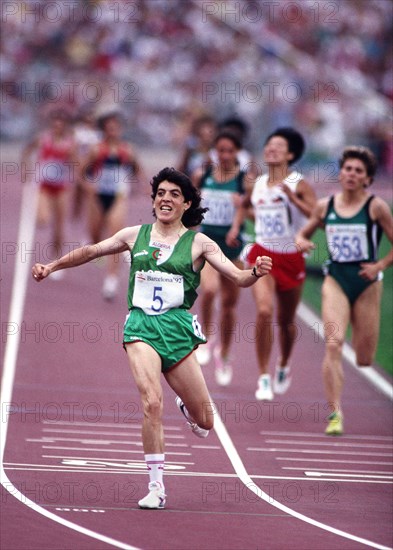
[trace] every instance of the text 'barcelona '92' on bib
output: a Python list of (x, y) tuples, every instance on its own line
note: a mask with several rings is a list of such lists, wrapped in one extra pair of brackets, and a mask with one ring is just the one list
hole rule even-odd
[(355, 262), (368, 259), (367, 229), (365, 224), (330, 224), (326, 226), (327, 243), (330, 254), (333, 261), (341, 263), (348, 262)]
[(148, 315), (160, 315), (173, 308), (181, 307), (184, 302), (184, 280), (182, 275), (172, 274), (159, 271), (137, 271), (135, 274), (135, 283), (132, 301), (134, 307), (140, 308)]

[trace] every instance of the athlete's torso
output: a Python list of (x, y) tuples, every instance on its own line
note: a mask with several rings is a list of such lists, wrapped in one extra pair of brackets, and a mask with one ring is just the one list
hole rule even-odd
[[(265, 248), (269, 248), (278, 253), (293, 253), (293, 246), (296, 233), (305, 222), (305, 216), (292, 204), (284, 191), (278, 186), (268, 187), (268, 175), (264, 174), (256, 180), (251, 197), (251, 202), (254, 208), (255, 216), (255, 224), (256, 242)], [(294, 171), (287, 176), (283, 181), (291, 190), (295, 194), (299, 183), (303, 179), (303, 175), (298, 172)]]
[(136, 307), (141, 308), (147, 315), (158, 315), (174, 308), (190, 309), (194, 303), (197, 296), (196, 290), (200, 282), (200, 271), (194, 273), (192, 259), (192, 245), (196, 232), (189, 230), (183, 234), (175, 245), (170, 245), (151, 238), (152, 224), (141, 226), (131, 254), (131, 263), (128, 294), (128, 303), (129, 309)]
[(51, 132), (48, 131), (43, 133), (40, 139), (39, 144), (38, 156), (40, 168), (40, 178), (41, 182), (51, 186), (63, 186), (69, 183), (71, 179), (72, 169), (71, 161), (74, 144), (74, 140), (71, 134), (59, 139), (55, 139)]
[(235, 213), (234, 194), (244, 194), (243, 182), (245, 172), (241, 171), (233, 178), (224, 182), (220, 182), (215, 179), (212, 172), (209, 169), (202, 178), (200, 188), (204, 207), (208, 207), (209, 209), (204, 216), (203, 224), (201, 226), (201, 230), (210, 236), (212, 234), (220, 236), (225, 236), (232, 224)]
[(375, 222), (371, 218), (369, 210), (373, 196), (370, 196), (365, 203), (356, 214), (350, 217), (343, 217), (338, 214), (334, 206), (334, 195), (329, 200), (327, 211), (324, 220), (326, 237), (330, 260), (338, 263), (359, 262), (376, 261), (377, 257), (378, 247), (382, 232), (381, 227)]
[(120, 194), (127, 195), (131, 187), (131, 179), (133, 172), (133, 164), (126, 143), (120, 143), (114, 152), (112, 151), (106, 142), (101, 142), (98, 146), (98, 151), (96, 159), (93, 166), (93, 178), (97, 193), (107, 195), (116, 195)]

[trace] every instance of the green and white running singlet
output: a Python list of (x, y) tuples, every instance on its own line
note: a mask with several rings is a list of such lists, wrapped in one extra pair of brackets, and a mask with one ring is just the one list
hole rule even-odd
[(189, 230), (183, 234), (175, 245), (170, 245), (151, 238), (152, 224), (141, 226), (131, 254), (131, 263), (128, 294), (128, 304), (130, 311), (124, 327), (124, 343), (143, 341), (155, 349), (162, 359), (162, 370), (164, 371), (177, 364), (188, 355), (201, 343), (206, 341), (196, 317), (187, 311), (194, 303), (197, 296), (196, 290), (200, 282), (200, 272), (193, 272), (191, 249), (196, 232)]
[[(203, 202), (203, 206), (210, 209), (205, 213), (203, 222), (201, 225), (201, 231), (217, 243), (220, 247), (225, 256), (232, 260), (237, 259), (242, 249), (242, 243), (237, 247), (230, 247), (226, 245), (225, 238), (232, 225), (235, 214), (235, 208), (233, 198), (235, 193), (244, 194), (243, 186), (244, 172), (240, 171), (237, 176), (230, 180), (225, 182), (219, 182), (214, 179), (212, 175), (212, 170), (208, 169), (202, 178), (200, 186)], [(239, 236), (239, 241), (241, 241), (241, 236)]]
[[(329, 260), (325, 263), (324, 272), (332, 276), (340, 285), (352, 305), (360, 295), (372, 282), (359, 277), (360, 264), (364, 262), (373, 262), (377, 260), (377, 253), (382, 231), (380, 226), (370, 218), (369, 210), (370, 204), (374, 196), (370, 196), (362, 208), (352, 217), (341, 217), (336, 211), (334, 205), (334, 195), (330, 199), (324, 220), (326, 237), (329, 254)], [(376, 280), (383, 278), (381, 273)]]

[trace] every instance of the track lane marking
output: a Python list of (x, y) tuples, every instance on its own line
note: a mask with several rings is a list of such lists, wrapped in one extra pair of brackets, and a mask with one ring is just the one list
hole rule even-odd
[[(134, 428), (139, 430), (142, 428), (142, 424), (128, 423), (103, 423), (105, 422), (94, 423), (83, 421), (65, 421), (57, 420), (53, 421), (47, 420), (43, 420), (41, 424), (50, 425), (61, 425), (69, 427), (76, 427), (80, 426), (84, 427), (88, 426), (90, 428), (109, 428), (130, 429)], [(182, 431), (182, 427), (171, 426), (165, 425), (164, 432), (169, 431)]]
[(335, 441), (316, 442), (304, 441), (300, 441), (282, 440), (284, 439), (277, 440), (273, 440), (266, 439), (265, 443), (275, 444), (279, 444), (306, 445), (318, 446), (339, 447), (356, 447), (378, 449), (393, 449), (393, 445), (374, 444), (354, 443), (348, 443), (340, 441), (339, 442)]
[[(359, 470), (337, 469), (323, 468), (324, 471), (329, 472), (339, 472), (357, 474), (375, 474), (389, 476), (387, 477), (393, 476), (393, 472), (389, 471), (367, 470)], [(282, 470), (299, 470), (304, 471), (306, 467), (281, 467)], [(318, 468), (307, 467), (307, 471), (320, 471), (322, 468)]]
[[(345, 464), (363, 464), (374, 465), (393, 466), (393, 462), (368, 461), (346, 460), (341, 460), (325, 459), (324, 457), (323, 462), (326, 463), (331, 463), (338, 464), (336, 463)], [(306, 458), (298, 457), (300, 458), (284, 457), (275, 457), (275, 460), (280, 461), (308, 462), (321, 462), (321, 459)]]
[(357, 456), (369, 456), (388, 457), (392, 457), (392, 453), (378, 453), (355, 451), (339, 451), (335, 449), (331, 451), (325, 450), (299, 449), (275, 448), (267, 448), (251, 447), (247, 447), (246, 451), (257, 452), (273, 452), (292, 453), (315, 454), (319, 454), (323, 455), (327, 454), (342, 455), (351, 455), (353, 454)]
[[(259, 434), (262, 435), (274, 436), (305, 437), (312, 437), (318, 438), (322, 440), (326, 440), (326, 435), (321, 433), (299, 432), (292, 432), (270, 431), (260, 431)], [(346, 434), (340, 437), (344, 441), (353, 439), (354, 440), (368, 440), (385, 441), (392, 442), (393, 440), (392, 436), (365, 435), (360, 435)]]
[[(42, 455), (42, 458), (56, 458), (75, 460), (73, 459), (80, 460), (98, 460), (96, 461), (109, 460), (104, 457), (87, 457), (75, 456), (53, 455)], [(110, 461), (113, 462), (118, 462), (137, 463), (141, 462), (141, 459), (121, 458), (111, 458)], [(195, 465), (195, 462), (189, 462), (175, 461), (165, 460), (165, 464)]]
[(214, 429), (228, 457), (231, 462), (236, 473), (245, 486), (260, 498), (269, 504), (277, 508), (298, 519), (316, 527), (350, 540), (352, 540), (379, 550), (392, 550), (385, 546), (363, 538), (335, 528), (328, 525), (312, 519), (284, 505), (272, 498), (266, 493), (256, 486), (249, 474), (248, 474), (242, 461), (217, 411), (215, 411)]
[[(372, 479), (379, 479), (388, 480), (393, 479), (392, 475), (385, 476), (387, 475), (367, 474), (339, 473), (335, 472), (334, 475), (337, 477), (352, 477)], [(319, 477), (332, 476), (331, 472), (311, 471), (305, 471), (304, 474), (310, 477)]]
[[(91, 435), (106, 435), (120, 437), (134, 437), (141, 434), (136, 434), (131, 432), (127, 433), (128, 432), (119, 433), (102, 431), (96, 430), (98, 431), (90, 430), (73, 430), (50, 428), (43, 428), (42, 432), (48, 433), (49, 432), (54, 432), (58, 434), (68, 434)], [(185, 439), (185, 435), (179, 434), (166, 434), (166, 439)]]
[[(141, 440), (135, 441), (103, 440), (101, 439), (99, 440), (87, 438), (67, 438), (57, 437), (45, 436), (41, 438), (26, 438), (25, 441), (27, 442), (40, 443), (52, 443), (58, 441), (62, 441), (79, 442), (83, 444), (90, 444), (103, 445), (107, 446), (112, 444), (123, 445), (130, 445), (143, 447)], [(166, 443), (166, 446), (173, 447), (187, 448), (190, 446), (185, 443)]]
[[(99, 449), (83, 447), (56, 446), (42, 445), (42, 449), (61, 450), (73, 451), (94, 452), (104, 452), (119, 453), (136, 454), (140, 455), (141, 451), (139, 450), (110, 449)], [(165, 455), (180, 456), (192, 456), (192, 453), (186, 452), (174, 452), (166, 450)]]

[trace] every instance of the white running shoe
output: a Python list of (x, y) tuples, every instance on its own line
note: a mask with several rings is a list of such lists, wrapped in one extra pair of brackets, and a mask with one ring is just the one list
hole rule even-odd
[(143, 509), (164, 509), (166, 501), (166, 495), (162, 486), (160, 482), (154, 481), (149, 483), (148, 487), (149, 491), (148, 495), (146, 496), (138, 502), (139, 507)]
[(198, 426), (198, 424), (193, 420), (184, 404), (178, 395), (175, 397), (176, 404), (179, 409), (187, 420), (187, 423), (190, 427), (193, 433), (198, 437), (202, 438), (206, 438), (209, 434), (209, 430), (204, 429)]
[(258, 385), (257, 389), (255, 393), (255, 399), (262, 401), (273, 401), (274, 396), (271, 385), (271, 378), (270, 374), (263, 374), (258, 379)]
[(196, 356), (198, 363), (202, 366), (206, 365), (210, 361), (211, 357), (211, 345), (208, 341), (206, 344), (199, 345), (199, 346), (196, 351)]
[(233, 374), (233, 370), (227, 359), (225, 361), (221, 355), (221, 346), (216, 346), (213, 351), (214, 358), (215, 362), (215, 369), (214, 373), (215, 375), (215, 379), (218, 385), (223, 386), (228, 386), (231, 382)]
[(277, 365), (276, 367), (273, 385), (274, 389), (274, 393), (281, 395), (285, 393), (289, 388), (292, 382), (292, 378), (290, 372), (290, 366), (281, 367)]
[(102, 295), (104, 299), (109, 300), (113, 300), (115, 297), (117, 293), (118, 289), (118, 277), (114, 275), (108, 275), (105, 279), (103, 284), (102, 291)]

